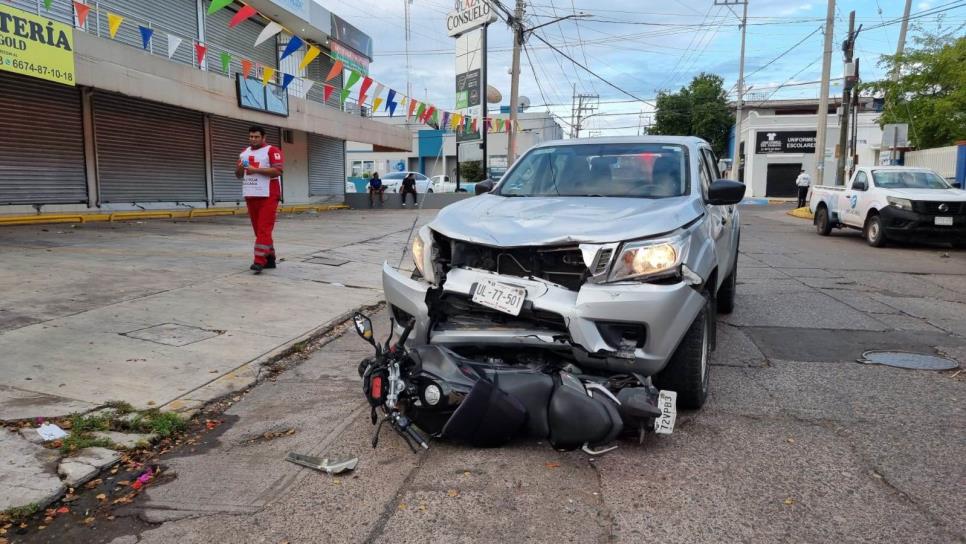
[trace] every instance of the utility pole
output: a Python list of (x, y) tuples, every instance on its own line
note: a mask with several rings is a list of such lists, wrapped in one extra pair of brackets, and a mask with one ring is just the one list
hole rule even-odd
[(571, 136), (574, 139), (579, 138), (583, 121), (593, 115), (582, 115), (586, 112), (594, 112), (599, 106), (599, 95), (595, 94), (574, 94), (574, 101), (576, 105), (573, 112), (573, 118)]
[(857, 85), (858, 75), (856, 67), (853, 63), (855, 40), (858, 33), (855, 29), (855, 12), (853, 9), (849, 17), (849, 32), (843, 44), (843, 49), (845, 61), (845, 69), (842, 99), (842, 112), (840, 124), (837, 164), (835, 185), (844, 185), (847, 150), (849, 139), (849, 123), (851, 115), (851, 101), (852, 89)]
[(732, 155), (732, 170), (734, 179), (739, 179), (735, 177), (740, 171), (741, 158), (740, 154), (742, 133), (742, 111), (744, 91), (744, 80), (745, 48), (747, 21), (748, 0), (715, 0), (714, 4), (727, 6), (730, 11), (732, 5), (743, 5), (743, 10), (740, 27), (741, 29), (741, 44), (740, 49), (739, 72), (737, 87), (736, 117), (734, 147)]
[(835, 7), (835, 0), (828, 0), (828, 5), (825, 29), (825, 38), (820, 103), (817, 117), (818, 121), (815, 154), (814, 183), (820, 185), (824, 184), (825, 158), (825, 153), (827, 130), (830, 73), (833, 39)]
[[(912, 0), (906, 0), (903, 18), (900, 29), (896, 54), (897, 57), (903, 55), (911, 7)], [(897, 80), (899, 76), (899, 64), (897, 63), (894, 67), (891, 77), (893, 81)]]
[(410, 5), (413, 0), (403, 0), (405, 17), (405, 44), (406, 66), (406, 83), (407, 87), (406, 96), (410, 98), (412, 97), (412, 90), (410, 80), (411, 65), (410, 62), (410, 52), (409, 48), (411, 33), (410, 10)]
[(525, 40), (523, 24), (524, 8), (524, 0), (516, 0), (516, 8), (511, 22), (514, 38), (512, 58), (511, 77), (510, 120), (511, 127), (508, 132), (507, 167), (512, 166), (516, 157), (516, 131), (518, 119), (520, 60), (521, 49)]

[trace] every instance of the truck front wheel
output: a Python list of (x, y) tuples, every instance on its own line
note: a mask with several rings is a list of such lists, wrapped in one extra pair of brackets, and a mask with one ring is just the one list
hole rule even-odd
[(882, 223), (881, 217), (877, 214), (873, 214), (868, 217), (865, 224), (864, 233), (866, 240), (871, 247), (883, 247), (886, 243), (886, 238)]
[(828, 236), (831, 232), (832, 228), (827, 207), (823, 205), (817, 209), (815, 217), (815, 225), (817, 233), (822, 236)]
[(697, 316), (674, 353), (663, 370), (654, 377), (654, 382), (660, 389), (677, 391), (677, 407), (683, 409), (700, 409), (707, 399), (709, 380), (709, 363), (711, 346), (712, 326), (713, 328), (711, 301), (703, 309)]

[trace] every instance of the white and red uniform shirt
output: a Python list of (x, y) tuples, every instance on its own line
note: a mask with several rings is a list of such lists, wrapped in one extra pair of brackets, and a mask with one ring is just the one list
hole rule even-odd
[[(247, 148), (240, 154), (239, 159), (240, 164), (247, 160), (250, 167), (257, 168), (283, 168), (283, 157), (281, 149), (274, 146), (265, 145), (257, 149)], [(243, 197), (269, 197), (271, 182), (280, 181), (279, 177), (270, 178), (268, 175), (249, 173), (245, 171), (243, 178)]]

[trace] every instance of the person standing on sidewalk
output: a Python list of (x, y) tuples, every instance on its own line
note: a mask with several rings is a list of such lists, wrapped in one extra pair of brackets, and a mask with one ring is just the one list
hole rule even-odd
[(254, 261), (250, 268), (257, 276), (264, 268), (276, 269), (276, 257), (273, 241), (273, 233), (281, 191), (280, 177), (283, 171), (283, 155), (281, 149), (267, 144), (265, 129), (259, 126), (252, 126), (249, 130), (249, 138), (250, 146), (240, 154), (235, 173), (237, 178), (242, 179), (243, 193), (255, 235), (254, 254)]
[(811, 182), (810, 176), (802, 169), (796, 180), (796, 184), (798, 188), (798, 208), (806, 207), (807, 196)]
[(407, 194), (412, 194), (414, 207), (418, 204), (417, 190), (416, 187), (416, 179), (413, 173), (409, 173), (403, 180), (401, 190), (402, 206), (406, 207)]

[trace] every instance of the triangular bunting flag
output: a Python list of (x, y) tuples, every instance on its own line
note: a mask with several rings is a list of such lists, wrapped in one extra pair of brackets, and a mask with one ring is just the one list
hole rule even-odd
[(473, 118), (472, 122), (471, 131), (474, 133), (478, 133), (478, 120), (477, 118)]
[(440, 112), (433, 107), (433, 112), (431, 116), (429, 116), (430, 118), (430, 123), (434, 125), (438, 128), (439, 124), (439, 114)]
[(168, 34), (168, 58), (171, 59), (184, 40), (180, 37)]
[(442, 121), (439, 127), (444, 129), (449, 126), (450, 118), (450, 113), (448, 112), (444, 112), (442, 117)]
[(413, 117), (415, 108), (416, 108), (417, 104), (418, 103), (414, 100), (409, 100), (409, 104), (408, 108), (407, 119)]
[(142, 39), (142, 47), (147, 50), (150, 44), (154, 31), (153, 29), (143, 26), (139, 26), (140, 31)]
[(367, 75), (364, 79), (360, 89), (358, 102), (361, 104), (364, 104), (366, 100), (366, 94), (374, 81), (369, 77)]
[(125, 17), (112, 13), (108, 13), (109, 30), (110, 36), (113, 39), (116, 35)]
[(246, 5), (241, 8), (234, 16), (229, 23), (229, 28), (233, 28), (238, 25), (242, 22), (252, 17), (257, 13), (256, 9), (250, 6)]
[(335, 78), (339, 76), (343, 73), (344, 69), (344, 65), (341, 61), (337, 61), (332, 67), (326, 78), (326, 81), (330, 81)]
[(244, 59), (241, 61), (242, 67), (242, 72), (245, 79), (249, 78), (253, 68), (254, 68), (254, 62), (248, 59)]
[(349, 95), (351, 91), (350, 89), (346, 88), (345, 88), (341, 91), (340, 98), (340, 103), (344, 104)]
[(416, 114), (417, 121), (424, 122), (424, 118), (426, 113), (428, 110), (425, 104), (420, 104)]
[(496, 122), (497, 128), (497, 132), (503, 132), (504, 128), (504, 121), (501, 119), (497, 119)]
[(285, 73), (283, 77), (283, 83), (282, 85), (283, 89), (287, 89), (288, 87), (295, 78), (295, 76), (290, 74)]
[(384, 100), (380, 97), (378, 97), (373, 99), (373, 105), (372, 110), (374, 111), (378, 111), (380, 107)]
[(233, 3), (233, 0), (212, 0), (207, 12), (208, 15), (211, 15), (225, 7)]
[(282, 26), (275, 22), (270, 22), (263, 30), (258, 37), (254, 45), (257, 46), (261, 44), (274, 36), (279, 33), (283, 30)]
[(299, 66), (299, 70), (305, 70), (310, 63), (318, 57), (320, 53), (320, 49), (314, 46), (310, 46), (302, 61)]
[(77, 24), (79, 28), (84, 28), (90, 11), (90, 6), (77, 1), (74, 1), (73, 3), (76, 15)]
[(52, 0), (44, 0), (44, 3), (45, 9), (49, 11), (52, 3)]
[(304, 91), (303, 91), (306, 96), (307, 96), (309, 92), (312, 88), (314, 86), (315, 82), (314, 80), (307, 79), (303, 79)]
[(457, 130), (461, 123), (461, 115), (457, 113), (452, 116), (451, 123), (451, 128), (455, 130)]
[(283, 60), (292, 54), (300, 49), (304, 43), (302, 39), (297, 36), (292, 36), (287, 45), (280, 59)]
[(361, 78), (361, 74), (353, 70), (350, 70), (350, 75), (348, 80), (344, 86), (345, 90), (351, 89)]
[(230, 66), (232, 58), (231, 54), (227, 52), (221, 52), (220, 57), (222, 67), (222, 71), (229, 75), (230, 75)]
[(196, 55), (196, 59), (199, 66), (203, 65), (206, 56), (207, 48), (204, 44), (196, 43), (195, 45)]
[(505, 124), (505, 128), (507, 133), (511, 132), (511, 122), (510, 120), (506, 120)]
[(324, 84), (324, 101), (327, 102), (329, 101), (334, 90), (334, 85)]
[(387, 95), (386, 102), (386, 110), (390, 110), (394, 109), (394, 100), (396, 96), (396, 90), (390, 89)]
[(275, 68), (265, 67), (263, 69), (262, 80), (263, 86), (266, 86), (269, 82), (274, 80)]

